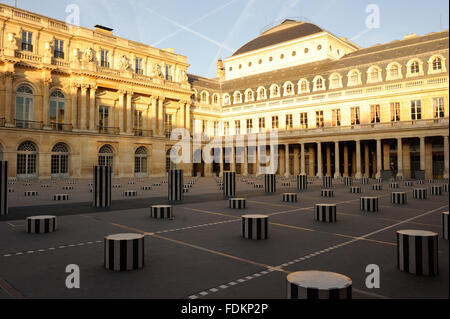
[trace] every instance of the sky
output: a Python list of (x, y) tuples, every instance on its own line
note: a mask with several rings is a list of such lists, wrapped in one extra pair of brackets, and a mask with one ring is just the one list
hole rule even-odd
[[(65, 21), (70, 14), (65, 11), (69, 5), (76, 4), (79, 9), (80, 26), (91, 28), (97, 24), (113, 28), (115, 35), (160, 48), (174, 48), (176, 53), (187, 56), (190, 66), (189, 73), (212, 78), (216, 76), (216, 63), (219, 58), (225, 59), (246, 43), (253, 39), (269, 27), (281, 23), (285, 18), (311, 22), (340, 37), (346, 37), (361, 47), (365, 47), (401, 39), (407, 34), (414, 33), (420, 35), (449, 29), (449, 0), (377, 0), (197, 0), (58, 0), (17, 0), (17, 7)], [(14, 5), (16, 0), (0, 0), (5, 4)]]

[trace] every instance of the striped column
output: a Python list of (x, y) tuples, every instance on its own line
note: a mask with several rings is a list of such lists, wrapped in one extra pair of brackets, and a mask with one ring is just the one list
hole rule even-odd
[(293, 203), (298, 202), (298, 195), (295, 193), (286, 193), (284, 194), (283, 195), (283, 202)]
[(443, 187), (445, 193), (449, 193), (449, 184), (444, 184)]
[(348, 187), (348, 186), (352, 186), (353, 184), (353, 182), (352, 177), (344, 177), (343, 180), (344, 185)]
[(397, 205), (406, 205), (407, 203), (407, 196), (406, 192), (393, 192), (391, 195), (391, 200), (392, 204)]
[(234, 209), (246, 209), (246, 199), (242, 198), (231, 198), (233, 199), (229, 199), (229, 208)]
[(112, 202), (111, 193), (111, 185), (112, 168), (109, 166), (95, 166), (93, 176), (94, 174), (93, 201), (93, 206), (96, 208), (107, 208), (111, 207), (111, 200)]
[(287, 299), (320, 299), (324, 300), (333, 299), (352, 299), (352, 280), (344, 275), (330, 272), (316, 271), (302, 271), (294, 273), (287, 276)]
[(243, 215), (242, 218), (242, 234), (243, 238), (247, 239), (256, 240), (265, 240), (269, 238), (268, 223), (269, 217), (265, 215)]
[(441, 196), (442, 194), (442, 186), (432, 186), (430, 187), (431, 195), (434, 196)]
[(323, 187), (325, 188), (329, 188), (333, 187), (333, 182), (331, 181), (333, 181), (331, 176), (324, 176), (323, 179)]
[(124, 191), (123, 194), (124, 197), (137, 197), (137, 191), (131, 190), (133, 191)]
[(427, 189), (425, 188), (422, 188), (418, 189), (414, 189), (413, 191), (413, 195), (414, 199), (417, 199), (422, 200), (427, 199)]
[(151, 217), (155, 219), (173, 219), (173, 207), (169, 205), (156, 205), (151, 207)]
[(297, 190), (301, 192), (307, 191), (308, 187), (308, 184), (307, 175), (298, 175), (297, 178)]
[(328, 190), (321, 190), (321, 197), (334, 197), (334, 190), (330, 190), (326, 189)]
[(397, 244), (398, 248), (397, 252), (397, 265), (399, 270), (413, 274), (419, 275), (432, 276), (438, 275), (438, 234), (433, 232), (417, 230), (402, 230), (397, 232)]
[(8, 213), (8, 162), (6, 161), (0, 161), (0, 216), (9, 214)]
[(378, 197), (363, 197), (360, 199), (360, 203), (361, 211), (366, 212), (378, 212)]
[(383, 188), (381, 184), (375, 184), (373, 185), (372, 186), (372, 190), (377, 191), (382, 191)]
[(266, 174), (265, 177), (265, 192), (268, 193), (276, 193), (276, 175), (274, 174)]
[(350, 193), (355, 194), (361, 194), (362, 190), (361, 192), (361, 187), (351, 187), (350, 189)]
[(362, 185), (366, 185), (369, 184), (369, 179), (366, 177), (362, 177), (361, 180), (360, 179)]
[(447, 240), (449, 239), (449, 212), (443, 212), (442, 215), (442, 237)]
[(145, 239), (144, 235), (138, 234), (119, 234), (115, 235), (111, 235), (104, 238), (104, 264), (106, 269), (116, 271), (128, 271), (140, 269), (144, 267), (144, 247)]
[(69, 195), (67, 194), (57, 194), (53, 196), (53, 200), (56, 201), (68, 201), (69, 199)]
[(184, 175), (183, 174), (183, 170), (170, 170), (168, 176), (168, 200), (171, 202), (179, 202), (183, 201), (184, 197), (183, 190), (183, 184), (184, 186), (183, 179)]
[(34, 216), (32, 217), (28, 217), (27, 220), (27, 233), (38, 234), (51, 233), (56, 231), (57, 223), (56, 217), (54, 216)]
[(315, 220), (320, 221), (318, 222), (335, 223), (337, 220), (337, 206), (334, 204), (318, 204), (316, 205), (315, 206)]
[(223, 193), (224, 199), (228, 199), (233, 198), (236, 196), (236, 173), (234, 172), (224, 172), (223, 175)]
[(399, 189), (400, 188), (399, 183), (390, 183), (390, 188), (393, 189)]
[(413, 186), (413, 182), (411, 181), (405, 181), (404, 185), (407, 187), (412, 187)]

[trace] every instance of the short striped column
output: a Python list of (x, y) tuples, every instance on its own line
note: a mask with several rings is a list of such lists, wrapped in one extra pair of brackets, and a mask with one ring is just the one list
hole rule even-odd
[(173, 207), (169, 205), (156, 205), (151, 207), (151, 217), (155, 219), (173, 219)]
[(6, 161), (0, 161), (0, 216), (7, 215), (8, 215), (8, 166), (8, 162)]
[(283, 195), (283, 202), (293, 203), (298, 202), (298, 195), (295, 193), (286, 193), (284, 194)]
[(390, 183), (390, 188), (393, 189), (399, 189), (400, 188), (399, 183)]
[(69, 199), (69, 195), (67, 194), (57, 194), (53, 196), (53, 200), (56, 201), (68, 201)]
[(377, 184), (378, 182), (379, 184), (383, 183), (383, 179), (382, 178), (378, 178), (375, 180)]
[(413, 186), (413, 182), (411, 181), (405, 181), (404, 185), (407, 187), (412, 187)]
[(344, 177), (343, 180), (344, 185), (348, 187), (353, 185), (353, 181), (352, 177), (346, 176), (348, 177)]
[(308, 187), (308, 184), (307, 175), (298, 175), (297, 178), (297, 190), (301, 192), (307, 191)]
[(332, 188), (333, 186), (333, 181), (331, 176), (324, 176), (323, 179), (323, 187), (326, 188)]
[(234, 172), (224, 172), (223, 175), (223, 195), (224, 199), (228, 199), (233, 198), (236, 196), (236, 173)]
[(138, 234), (117, 234), (115, 235), (106, 236), (104, 240), (104, 265), (106, 269), (118, 272), (123, 271), (130, 271), (144, 268), (145, 263), (144, 260), (144, 249), (145, 239), (144, 235)]
[(425, 183), (425, 181), (423, 180), (417, 180), (417, 184), (420, 185), (424, 185)]
[(111, 185), (112, 167), (108, 166), (95, 166), (93, 174), (94, 175), (93, 190), (93, 206), (96, 208), (107, 208), (111, 207), (111, 203), (112, 199), (111, 194)]
[(391, 201), (393, 205), (406, 205), (407, 203), (407, 196), (406, 192), (395, 192), (391, 193)]
[(443, 212), (442, 215), (442, 237), (447, 240), (449, 239), (449, 212)]
[(124, 197), (137, 197), (137, 191), (131, 190), (133, 191), (124, 191), (123, 194)]
[(51, 233), (56, 231), (57, 224), (57, 220), (55, 216), (47, 216), (43, 215), (45, 216), (36, 216), (28, 217), (27, 220), (27, 232), (31, 234), (40, 234)]
[(244, 198), (231, 198), (233, 199), (229, 199), (229, 208), (234, 209), (246, 209), (246, 199)]
[(282, 187), (289, 187), (292, 185), (288, 182), (282, 182)]
[(362, 177), (360, 181), (362, 185), (366, 185), (369, 184), (369, 179), (366, 177)]
[(114, 184), (116, 185), (112, 185), (113, 190), (114, 189), (118, 189), (122, 188), (122, 185)]
[(331, 223), (335, 223), (337, 220), (337, 206), (334, 204), (316, 204), (315, 207), (315, 220), (321, 222)]
[(25, 197), (36, 197), (38, 196), (38, 192), (36, 191), (25, 191), (24, 194)]
[(152, 187), (150, 186), (143, 186), (142, 185), (141, 190), (146, 191), (151, 191), (152, 189)]
[(352, 186), (350, 189), (350, 193), (355, 194), (360, 194), (362, 193), (361, 188), (362, 187), (356, 187)]
[(445, 193), (449, 193), (449, 184), (444, 184), (443, 187)]
[(397, 232), (397, 244), (398, 248), (397, 252), (397, 261), (398, 269), (402, 271), (417, 275), (432, 276), (438, 275), (438, 234), (433, 232), (418, 230), (402, 230)]
[(434, 196), (442, 196), (442, 190), (443, 190), (442, 186), (430, 186), (431, 195)]
[(276, 193), (276, 175), (274, 174), (266, 174), (265, 177), (265, 193)]
[(414, 199), (422, 200), (427, 199), (427, 189), (425, 188), (417, 188), (413, 190), (413, 195)]
[(183, 182), (184, 175), (183, 170), (170, 170), (168, 174), (168, 198), (170, 202), (180, 202), (184, 200), (183, 187), (184, 183)]
[(344, 275), (330, 272), (318, 271), (299, 271), (291, 274), (287, 276), (287, 299), (319, 300), (328, 300), (332, 299), (336, 300), (343, 299), (352, 299), (352, 280)]
[(255, 240), (268, 240), (269, 236), (268, 224), (269, 218), (267, 215), (243, 215), (242, 218), (242, 237), (246, 239)]
[(321, 190), (321, 197), (334, 197), (334, 190), (324, 189), (326, 190)]
[(254, 184), (254, 188), (257, 189), (263, 189), (264, 187), (264, 185), (260, 184)]
[(426, 183), (431, 184), (436, 182), (432, 179), (426, 179)]
[(72, 190), (75, 188), (72, 186), (64, 186), (63, 185), (62, 190), (69, 191), (67, 190)]
[(360, 203), (361, 211), (366, 212), (378, 212), (378, 197), (363, 197), (360, 199)]
[(381, 184), (375, 184), (373, 185), (372, 186), (372, 190), (377, 191), (382, 191), (383, 187)]

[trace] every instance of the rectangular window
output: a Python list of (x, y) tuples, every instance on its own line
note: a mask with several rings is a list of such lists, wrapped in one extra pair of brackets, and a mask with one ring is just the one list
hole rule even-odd
[(101, 49), (101, 66), (107, 68), (111, 67), (110, 66), (109, 59), (109, 51), (104, 49)]
[(202, 132), (203, 134), (207, 133), (208, 121), (206, 120), (202, 120)]
[(272, 119), (272, 129), (279, 129), (279, 117), (277, 116), (273, 116)]
[(171, 114), (166, 114), (165, 117), (165, 127), (166, 135), (172, 132), (173, 128), (173, 115)]
[(22, 46), (21, 50), (24, 51), (26, 51), (33, 52), (32, 35), (32, 33), (27, 31), (22, 31)]
[(64, 41), (56, 39), (55, 38), (54, 45), (54, 58), (63, 59), (64, 59)]
[(356, 125), (360, 125), (360, 107), (352, 107), (351, 110), (351, 124), (352, 126)]
[(100, 106), (99, 109), (99, 123), (98, 123), (100, 131), (105, 129), (108, 128), (109, 122), (108, 124), (109, 112), (108, 107), (102, 106)]
[(134, 129), (137, 130), (142, 130), (143, 128), (143, 112), (138, 110), (135, 110), (134, 115)]
[(166, 75), (166, 80), (171, 81), (173, 81), (173, 79), (172, 66), (170, 65), (166, 65), (166, 72), (165, 77)]
[(143, 62), (142, 58), (136, 58), (135, 61), (135, 70), (136, 74), (141, 74), (142, 76), (143, 72)]
[(248, 119), (247, 122), (247, 134), (252, 134), (253, 130), (253, 123), (252, 119)]
[(300, 127), (303, 129), (307, 129), (308, 127), (308, 115), (305, 111), (305, 113), (300, 113)]
[(235, 135), (240, 135), (241, 133), (241, 122), (237, 120), (236, 122), (235, 120)]
[(398, 102), (394, 102), (396, 103), (391, 103), (390, 106), (391, 122), (396, 122), (400, 121), (400, 103)]
[(265, 132), (266, 125), (265, 124), (265, 118), (259, 118), (259, 132), (261, 133)]
[(227, 120), (227, 122), (224, 122), (224, 135), (227, 136), (228, 136), (230, 132), (229, 133), (230, 128), (230, 124)]
[(433, 110), (434, 118), (436, 119), (440, 118), (444, 118), (445, 114), (445, 109), (444, 98), (442, 97), (438, 97), (440, 98), (433, 98)]
[(380, 105), (371, 105), (370, 108), (371, 124), (380, 123), (381, 116), (380, 115)]
[(332, 111), (332, 126), (335, 127), (341, 126), (341, 110), (339, 109), (335, 109), (333, 110)]
[(322, 111), (317, 111), (316, 114), (316, 127), (319, 128), (323, 128), (324, 126), (324, 112)]
[(214, 132), (214, 136), (217, 136), (219, 132), (218, 131), (218, 122), (216, 121), (214, 121), (213, 126)]
[(421, 110), (421, 100), (413, 100), (415, 101), (411, 101), (411, 119), (414, 120), (420, 120), (422, 119)]
[(291, 114), (287, 115), (286, 116), (286, 129), (293, 129), (293, 115)]

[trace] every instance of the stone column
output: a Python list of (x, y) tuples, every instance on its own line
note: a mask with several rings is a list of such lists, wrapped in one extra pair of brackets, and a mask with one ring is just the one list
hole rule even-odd
[(285, 176), (290, 176), (290, 151), (289, 144), (285, 144)]
[(425, 145), (425, 137), (420, 137), (420, 170), (425, 171), (426, 169), (426, 162)]
[(402, 138), (397, 138), (397, 166), (398, 172), (397, 177), (402, 177), (404, 176), (403, 171), (403, 147)]
[(300, 166), (299, 151), (300, 151), (298, 146), (294, 146), (293, 153), (294, 151), (294, 176), (295, 176), (299, 175), (300, 171)]
[(365, 146), (365, 165), (364, 176), (368, 178), (370, 177), (370, 168), (369, 149), (369, 145), (366, 141)]
[(319, 142), (317, 144), (317, 161), (318, 171), (317, 176), (320, 178), (324, 177), (323, 176), (323, 172), (322, 155), (322, 144), (323, 143)]
[(185, 128), (189, 131), (191, 132), (191, 105), (187, 103), (186, 102), (185, 119)]
[(133, 117), (132, 102), (132, 98), (133, 92), (129, 91), (128, 90), (127, 94), (126, 111), (127, 109), (126, 119), (127, 117), (126, 124), (126, 130), (127, 134), (132, 134), (133, 132)]
[(151, 117), (152, 115), (151, 122), (151, 129), (153, 133), (153, 135), (157, 135), (157, 120), (158, 114), (157, 99), (153, 97), (152, 98), (152, 108)]
[(95, 86), (91, 86), (90, 91), (90, 104), (89, 129), (92, 131), (96, 130), (95, 129), (95, 117), (98, 112), (96, 104), (96, 93), (97, 87)]
[(309, 148), (309, 174), (311, 177), (315, 176), (315, 157), (316, 155), (315, 148), (311, 146)]
[(14, 104), (12, 100), (13, 95), (12, 88), (13, 78), (13, 74), (8, 72), (6, 73), (5, 74), (4, 80), (5, 88), (5, 95), (4, 99), (5, 105), (5, 116), (6, 126), (10, 127), (14, 126), (14, 116), (15, 118), (14, 109)]
[(340, 146), (339, 142), (335, 142), (335, 172), (334, 177), (337, 178), (341, 177), (340, 168)]
[(43, 92), (43, 102), (42, 100), (43, 106), (43, 121), (44, 129), (50, 129), (50, 116), (49, 103), (50, 105), (49, 96), (49, 92), (50, 84), (52, 83), (51, 78), (47, 78), (43, 80), (43, 84), (42, 88)]
[(330, 144), (327, 144), (326, 151), (326, 167), (327, 173), (326, 171), (326, 176), (332, 176), (331, 156), (331, 148)]
[(81, 106), (80, 125), (80, 129), (85, 131), (86, 129), (87, 131), (87, 93), (88, 85), (82, 85), (81, 88)]
[[(158, 100), (158, 119), (159, 135), (165, 135), (164, 118), (164, 102), (165, 98), (163, 97), (159, 97)], [(223, 163), (222, 164), (223, 166)]]
[(185, 106), (184, 102), (181, 102), (180, 105), (179, 115), (179, 119), (178, 124), (179, 122), (179, 128), (185, 128)]
[(344, 177), (348, 177), (349, 175), (349, 152), (348, 145), (346, 142), (344, 145)]
[(244, 176), (248, 176), (248, 147), (244, 145), (244, 159), (243, 170), (243, 174)]
[(449, 136), (444, 136), (444, 175), (444, 179), (448, 179), (449, 177)]
[(361, 142), (362, 141), (358, 140), (356, 142), (356, 173), (355, 177), (358, 179), (362, 178), (361, 165)]
[(305, 175), (306, 175), (306, 166), (305, 149), (305, 145), (303, 142), (301, 145), (301, 170), (300, 174)]
[(119, 121), (120, 133), (125, 132), (125, 128), (124, 113), (124, 96), (125, 92), (121, 90), (119, 92), (118, 90), (119, 98)]
[(382, 155), (382, 143), (381, 139), (378, 139), (377, 142), (377, 163), (377, 173), (376, 178), (380, 178), (381, 176), (381, 172), (383, 168)]
[(78, 129), (80, 128), (78, 120), (78, 88), (75, 84), (74, 86), (72, 86), (71, 94), (72, 114), (72, 120), (71, 118), (72, 125), (74, 129)]

